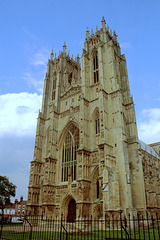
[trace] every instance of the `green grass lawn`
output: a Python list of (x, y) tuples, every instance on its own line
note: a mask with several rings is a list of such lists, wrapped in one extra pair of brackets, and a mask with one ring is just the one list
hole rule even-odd
[[(153, 229), (149, 229), (149, 233), (147, 228), (144, 232), (141, 231), (131, 232), (130, 231), (129, 238), (128, 237), (124, 231), (123, 232), (119, 231), (108, 231), (110, 230), (102, 231), (95, 231), (82, 233), (72, 232), (68, 233), (68, 240), (93, 240), (114, 239), (121, 239), (122, 236), (122, 239), (141, 239), (152, 240), (156, 239), (156, 240), (160, 239), (157, 228), (153, 233)], [(35, 231), (29, 232), (31, 231), (26, 232), (20, 231), (16, 231), (7, 230), (7, 228), (3, 228), (3, 232), (1, 240), (2, 239), (6, 239), (21, 240), (26, 239), (24, 240), (30, 239), (43, 240), (41, 239), (48, 240), (52, 240), (50, 239), (59, 240), (63, 240), (67, 239), (66, 237), (66, 233), (62, 231), (61, 235), (60, 232), (50, 231)]]

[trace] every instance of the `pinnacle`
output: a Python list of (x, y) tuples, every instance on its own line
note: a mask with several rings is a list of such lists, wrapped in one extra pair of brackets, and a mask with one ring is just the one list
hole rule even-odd
[(66, 42), (64, 41), (63, 49), (63, 53), (67, 52), (66, 51)]
[(87, 25), (86, 36), (88, 39), (89, 37), (89, 30)]
[(53, 60), (53, 55), (54, 57), (53, 51), (53, 47), (52, 49), (51, 56), (51, 60)]
[(102, 27), (105, 28), (105, 25), (106, 23), (103, 15), (102, 17), (102, 22), (101, 20), (102, 24)]

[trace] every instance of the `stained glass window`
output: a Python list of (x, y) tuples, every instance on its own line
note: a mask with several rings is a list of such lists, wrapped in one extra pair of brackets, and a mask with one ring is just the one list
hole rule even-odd
[(70, 173), (72, 177), (72, 181), (75, 180), (76, 180), (76, 167), (77, 159), (76, 152), (79, 146), (79, 129), (73, 125), (72, 126), (67, 133), (65, 139), (63, 146), (62, 153), (62, 172), (61, 181), (63, 182), (68, 181), (68, 177)]

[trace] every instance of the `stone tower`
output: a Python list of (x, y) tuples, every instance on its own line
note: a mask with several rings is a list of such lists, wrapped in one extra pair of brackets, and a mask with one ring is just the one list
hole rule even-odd
[(31, 163), (28, 197), (28, 211), (34, 214), (44, 214), (48, 216), (61, 216), (61, 214), (69, 221), (73, 220), (78, 216), (82, 217), (87, 216), (102, 217), (106, 212), (110, 211), (115, 212), (124, 211), (124, 213), (136, 211), (144, 211), (146, 207), (143, 173), (141, 156), (138, 139), (134, 105), (130, 92), (125, 56), (121, 54), (120, 47), (117, 41), (117, 35), (106, 27), (104, 18), (102, 18), (102, 28), (94, 34), (87, 29), (82, 58), (82, 72), (81, 69), (79, 56), (73, 60), (66, 51), (66, 44), (64, 43), (63, 50), (56, 59), (52, 51), (50, 60), (48, 62), (44, 86), (42, 109), (38, 116), (36, 137), (34, 153), (34, 157)]

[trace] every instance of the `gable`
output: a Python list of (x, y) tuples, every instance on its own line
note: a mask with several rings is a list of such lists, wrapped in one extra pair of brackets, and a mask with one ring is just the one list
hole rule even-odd
[(81, 89), (81, 87), (79, 86), (72, 86), (62, 95), (61, 96), (62, 101), (63, 99), (76, 94), (80, 93)]

